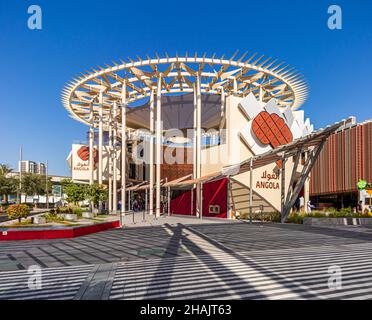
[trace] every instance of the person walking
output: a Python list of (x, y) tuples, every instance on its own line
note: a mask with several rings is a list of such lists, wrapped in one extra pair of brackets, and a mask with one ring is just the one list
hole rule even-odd
[(312, 209), (316, 208), (315, 207), (311, 202), (309, 199), (307, 202), (307, 213), (311, 213)]

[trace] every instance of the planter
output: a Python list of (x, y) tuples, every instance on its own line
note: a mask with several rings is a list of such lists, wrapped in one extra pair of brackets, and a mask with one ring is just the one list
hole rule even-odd
[(92, 212), (83, 212), (82, 215), (83, 218), (93, 219), (94, 217), (94, 213)]
[(32, 217), (32, 223), (35, 224), (45, 224), (46, 222), (46, 218), (43, 216), (34, 216), (36, 217)]
[(303, 224), (308, 225), (320, 225), (318, 226), (325, 225), (372, 225), (372, 218), (354, 218), (350, 217), (342, 218), (331, 218), (327, 217), (321, 218), (303, 217)]
[(46, 227), (22, 228), (11, 229), (1, 228), (0, 233), (0, 241), (19, 240), (34, 240), (66, 238), (72, 238), (81, 236), (102, 231), (106, 230), (120, 227), (120, 221), (111, 221), (97, 224), (75, 227)]

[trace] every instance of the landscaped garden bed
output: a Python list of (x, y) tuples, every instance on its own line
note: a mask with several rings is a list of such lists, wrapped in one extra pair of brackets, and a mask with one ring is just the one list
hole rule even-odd
[[(346, 208), (338, 210), (334, 208), (328, 208), (325, 210), (317, 210), (310, 213), (306, 213), (294, 212), (290, 213), (286, 221), (287, 223), (291, 223), (313, 225), (365, 225), (372, 224), (372, 213), (367, 211), (363, 214), (359, 213), (353, 213), (351, 208)], [(281, 219), (280, 212), (267, 212), (259, 213), (255, 212), (251, 214), (254, 221), (271, 222), (280, 222)], [(245, 220), (249, 219), (249, 214), (245, 214), (240, 217), (240, 219)]]

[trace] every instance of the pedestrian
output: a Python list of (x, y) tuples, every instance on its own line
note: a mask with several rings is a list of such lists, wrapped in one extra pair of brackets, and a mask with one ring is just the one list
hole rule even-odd
[(304, 212), (304, 211), (305, 207), (304, 209), (305, 203), (304, 198), (302, 195), (299, 199), (299, 204), (300, 212)]
[(314, 207), (316, 206), (312, 205), (310, 200), (308, 200), (307, 203), (307, 213), (311, 213), (312, 209), (316, 208)]
[(357, 211), (358, 213), (362, 213), (363, 211), (363, 201), (359, 201), (357, 207)]
[(300, 198), (297, 198), (295, 202), (295, 204), (294, 208), (295, 212), (299, 212), (300, 210)]
[(133, 211), (137, 212), (138, 210), (138, 202), (136, 198), (133, 202), (132, 208), (133, 206)]

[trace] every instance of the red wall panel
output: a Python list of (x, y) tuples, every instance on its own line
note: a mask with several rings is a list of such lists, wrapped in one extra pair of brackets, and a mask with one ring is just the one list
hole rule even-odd
[[(208, 217), (212, 217), (227, 218), (227, 179), (223, 179), (203, 184), (203, 216)], [(171, 204), (170, 209), (172, 214), (191, 215), (191, 191), (187, 190), (177, 197), (171, 200)], [(209, 214), (209, 205), (220, 205), (220, 214)], [(194, 189), (193, 202), (193, 214), (194, 216), (196, 211), (195, 204), (195, 200), (196, 198), (195, 191)]]

